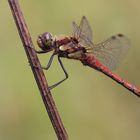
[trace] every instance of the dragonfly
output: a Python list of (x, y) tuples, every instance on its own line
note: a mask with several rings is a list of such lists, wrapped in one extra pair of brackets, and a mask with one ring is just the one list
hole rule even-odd
[(74, 22), (72, 22), (73, 28), (73, 32), (71, 36), (66, 36), (62, 38), (59, 38), (53, 37), (52, 33), (46, 32), (38, 36), (37, 43), (40, 49), (41, 50), (35, 51), (39, 54), (47, 53), (51, 51), (53, 52), (46, 67), (41, 67), (47, 71), (50, 67), (52, 63), (54, 56), (57, 56), (58, 60), (63, 71), (65, 75), (65, 78), (55, 84), (49, 87), (52, 89), (63, 82), (64, 81), (68, 78), (68, 74), (62, 62), (61, 58), (65, 58), (77, 60), (81, 61), (82, 65), (88, 66), (104, 74), (112, 79), (139, 97), (140, 97), (140, 89), (135, 86), (135, 85), (131, 84), (122, 78), (120, 76), (113, 73), (112, 70), (115, 70), (119, 65), (122, 60), (123, 60), (127, 53), (131, 43), (127, 36), (124, 35), (119, 33), (119, 34), (114, 35), (98, 44), (94, 44), (92, 38), (93, 40), (93, 36), (91, 27), (86, 17), (84, 15), (81, 19), (80, 24), (78, 25)]

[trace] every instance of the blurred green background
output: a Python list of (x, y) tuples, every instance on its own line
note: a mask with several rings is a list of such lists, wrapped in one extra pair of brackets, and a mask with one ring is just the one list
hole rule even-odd
[[(64, 59), (63, 62), (69, 74), (69, 79), (65, 82), (53, 90), (52, 92), (64, 124), (71, 140), (140, 140), (140, 99), (124, 88), (104, 75), (92, 69), (83, 66), (80, 62)], [(112, 35), (120, 32), (126, 34), (131, 40), (132, 46), (125, 60), (119, 68), (114, 72), (133, 83), (140, 86), (140, 42), (139, 38), (140, 34), (140, 7), (139, 9), (140, 1), (136, 0), (82, 0), (39, 0), (41, 1), (33, 0), (20, 0), (20, 4), (22, 8), (25, 18), (35, 45), (38, 34), (48, 31), (55, 35), (63, 34), (70, 35), (72, 31), (71, 23), (73, 20), (79, 23), (81, 16), (86, 15), (93, 29), (94, 38), (93, 39), (95, 43), (103, 40)], [(0, 59), (0, 134), (0, 140), (55, 140), (56, 138), (55, 134), (43, 104), (36, 84), (21, 43), (7, 0), (0, 0), (0, 40), (1, 44)], [(60, 80), (64, 76), (56, 58), (52, 67), (48, 72), (45, 72), (50, 85)], [(51, 53), (50, 54), (39, 56), (43, 66), (47, 63)]]

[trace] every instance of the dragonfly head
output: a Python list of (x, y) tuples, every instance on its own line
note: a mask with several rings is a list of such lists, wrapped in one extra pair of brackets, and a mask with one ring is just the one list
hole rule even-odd
[(45, 51), (51, 51), (52, 50), (54, 45), (53, 46), (54, 43), (52, 34), (48, 32), (46, 32), (38, 36), (37, 43), (40, 48)]

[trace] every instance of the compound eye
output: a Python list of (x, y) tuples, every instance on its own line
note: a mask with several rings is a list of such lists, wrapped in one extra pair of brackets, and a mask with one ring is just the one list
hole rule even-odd
[(46, 31), (43, 35), (46, 40), (52, 40), (53, 37), (52, 37), (51, 33), (47, 32)]
[(53, 38), (51, 34), (52, 33), (46, 32), (40, 35), (39, 36), (37, 40), (38, 46), (43, 50), (51, 50), (53, 45)]
[(43, 48), (44, 45), (43, 44), (41, 36), (39, 36), (37, 40), (37, 43), (40, 48)]

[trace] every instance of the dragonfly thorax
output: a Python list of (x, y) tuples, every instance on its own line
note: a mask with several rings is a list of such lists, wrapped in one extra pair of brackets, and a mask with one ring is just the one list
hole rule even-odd
[(78, 42), (74, 42), (72, 41), (68, 43), (68, 44), (60, 46), (59, 46), (58, 50), (59, 48), (59, 53), (58, 51), (59, 56), (64, 57), (71, 59), (79, 59), (79, 61), (85, 52), (86, 52), (85, 48), (78, 44)]
[(51, 33), (47, 32), (44, 33), (38, 36), (37, 43), (40, 48), (45, 51), (51, 51), (53, 49), (54, 45), (53, 37)]

